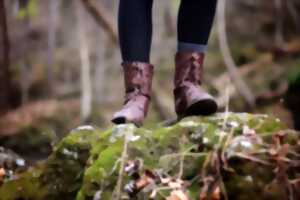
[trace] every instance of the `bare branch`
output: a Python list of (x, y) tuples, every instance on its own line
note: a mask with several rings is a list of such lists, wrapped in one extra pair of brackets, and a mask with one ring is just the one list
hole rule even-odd
[(226, 0), (220, 0), (218, 5), (219, 5), (217, 14), (218, 22), (218, 31), (219, 43), (222, 55), (226, 66), (230, 77), (237, 90), (243, 97), (246, 101), (249, 106), (252, 107), (255, 105), (255, 98), (253, 94), (248, 86), (243, 80), (237, 70), (237, 67), (231, 54), (228, 42), (226, 30), (226, 18), (225, 20), (226, 14), (225, 15), (226, 7)]
[(116, 45), (118, 45), (118, 37), (117, 32), (115, 28), (114, 23), (110, 20), (113, 19), (106, 11), (106, 10), (102, 4), (99, 1), (95, 2), (95, 0), (81, 0), (87, 10), (99, 25), (108, 33), (110, 37), (112, 42)]

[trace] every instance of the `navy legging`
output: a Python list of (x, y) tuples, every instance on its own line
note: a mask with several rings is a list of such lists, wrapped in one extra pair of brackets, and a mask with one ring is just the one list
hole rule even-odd
[[(122, 57), (123, 61), (132, 61), (149, 62), (152, 36), (152, 12), (153, 0), (120, 0), (118, 21), (119, 27), (119, 35)], [(201, 52), (205, 50), (212, 26), (215, 13), (217, 0), (181, 0), (178, 17), (178, 51), (197, 51)]]

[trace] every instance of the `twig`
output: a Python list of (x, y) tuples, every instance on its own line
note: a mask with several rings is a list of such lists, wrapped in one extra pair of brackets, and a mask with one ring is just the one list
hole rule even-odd
[(219, 43), (222, 55), (230, 77), (238, 91), (246, 101), (250, 107), (254, 107), (255, 103), (255, 98), (253, 94), (248, 86), (242, 79), (240, 75), (239, 73), (238, 75), (237, 67), (230, 52), (230, 49), (228, 45), (228, 42), (226, 30), (226, 17), (225, 13), (226, 7), (225, 2), (227, 0), (220, 0), (218, 5), (219, 5), (217, 14), (218, 22), (218, 31)]
[(225, 91), (226, 99), (226, 104), (225, 111), (225, 115), (222, 127), (223, 130), (225, 130), (228, 119), (229, 113), (229, 102), (230, 100), (229, 89), (227, 86)]
[(117, 182), (116, 191), (115, 189), (115, 194), (116, 196), (113, 195), (113, 200), (119, 200), (121, 199), (122, 187), (123, 178), (125, 163), (127, 158), (128, 150), (128, 146), (129, 140), (128, 141), (128, 136), (127, 132), (124, 136), (124, 145), (122, 154), (120, 164), (119, 174)]
[(262, 160), (254, 157), (252, 156), (247, 155), (240, 153), (235, 153), (234, 155), (238, 157), (252, 161), (258, 163), (269, 166), (272, 166), (272, 164), (268, 162)]
[(184, 167), (184, 161), (186, 153), (190, 152), (192, 148), (193, 149), (196, 146), (194, 145), (191, 147), (185, 150), (184, 151), (184, 146), (182, 143), (180, 146), (180, 149), (184, 152), (180, 153), (179, 168), (178, 178), (181, 179), (183, 175)]
[(183, 174), (184, 164), (185, 155), (183, 154), (181, 154), (180, 158), (180, 162), (179, 171), (178, 178), (181, 179)]
[(109, 35), (112, 42), (116, 45), (118, 45), (118, 37), (117, 32), (115, 28), (114, 23), (110, 20), (113, 19), (106, 11), (103, 5), (98, 1), (97, 0), (97, 4), (95, 0), (81, 0), (87, 10), (95, 20)]
[[(184, 153), (185, 156), (198, 157), (206, 156), (208, 153)], [(179, 157), (183, 154), (181, 153), (175, 153), (173, 154), (167, 154), (161, 157), (161, 159), (164, 159), (168, 157), (176, 157), (174, 158)]]
[[(229, 200), (227, 190), (224, 182), (223, 177), (221, 172), (221, 165), (219, 165), (220, 167), (217, 168), (217, 172), (219, 177), (219, 182), (221, 190), (223, 194), (225, 200)], [(220, 160), (219, 161), (220, 163)]]
[[(233, 97), (236, 93), (236, 87), (231, 83), (230, 78), (228, 71), (221, 75), (217, 78), (212, 80), (210, 81), (215, 88), (219, 91), (220, 95), (217, 99), (218, 105), (221, 107), (226, 107), (227, 99), (226, 93), (222, 94), (224, 90), (224, 85), (226, 85), (228, 90), (229, 96), (229, 97)], [(262, 66), (266, 66), (266, 65), (270, 66), (274, 65), (272, 63), (272, 58), (271, 54), (265, 54), (256, 60), (256, 61), (245, 64), (240, 66), (237, 70), (239, 75), (243, 77), (247, 76), (251, 73), (256, 72), (260, 70)]]

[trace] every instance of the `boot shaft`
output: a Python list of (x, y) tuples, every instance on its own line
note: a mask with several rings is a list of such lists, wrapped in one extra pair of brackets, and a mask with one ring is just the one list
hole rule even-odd
[(153, 67), (151, 64), (139, 62), (124, 62), (122, 64), (124, 72), (124, 76), (125, 88), (126, 92), (125, 101), (122, 109), (114, 114), (112, 121), (114, 124), (132, 123), (136, 124), (137, 126), (141, 126), (147, 114), (150, 101), (151, 97), (151, 89), (153, 73)]
[(145, 96), (150, 99), (151, 93), (152, 84), (153, 72), (153, 65), (147, 63), (137, 62), (124, 62), (122, 64), (124, 72), (124, 79), (126, 94), (126, 101), (137, 95), (141, 95)]
[(211, 95), (201, 88), (203, 77), (203, 71), (204, 53), (198, 53), (186, 52), (184, 53), (180, 52), (176, 54), (175, 61), (176, 66), (175, 71), (174, 86), (175, 84), (174, 90), (175, 110), (179, 119), (186, 116), (199, 115), (206, 115), (210, 114), (215, 113), (217, 109), (217, 105), (215, 101)]
[(202, 84), (203, 72), (203, 67), (204, 57), (205, 57), (204, 53), (178, 52), (175, 57), (175, 70), (174, 83), (175, 87), (179, 87), (180, 86), (186, 82), (188, 82), (201, 85)]

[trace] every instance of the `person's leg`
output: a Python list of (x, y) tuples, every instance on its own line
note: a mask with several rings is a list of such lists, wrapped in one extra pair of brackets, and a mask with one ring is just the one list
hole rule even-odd
[(215, 14), (216, 8), (217, 0), (181, 0), (178, 17), (178, 51), (180, 52), (189, 51), (198, 52), (202, 53), (206, 51), (208, 41), (212, 26)]
[(175, 60), (176, 65), (174, 81), (175, 86), (174, 90), (175, 104), (175, 109), (179, 118), (192, 115), (207, 115), (215, 113), (217, 110), (217, 105), (212, 96), (199, 87), (203, 81), (203, 71), (204, 53), (206, 52), (208, 39), (210, 34), (216, 9), (217, 0), (181, 0), (178, 19), (178, 51)]
[(136, 61), (143, 62), (149, 62), (150, 58), (150, 52), (152, 36), (152, 10), (153, 0), (120, 0), (119, 9), (118, 25), (119, 29), (119, 37), (122, 57), (123, 61), (128, 62)]
[(124, 72), (124, 76), (126, 93), (124, 105), (121, 110), (114, 114), (112, 121), (116, 124), (133, 123), (137, 125), (141, 125), (146, 117), (151, 97), (151, 88), (153, 72), (153, 67), (150, 63), (150, 52), (152, 36), (152, 8), (153, 0), (120, 0), (119, 15), (119, 34), (121, 51), (123, 62), (122, 64)]

